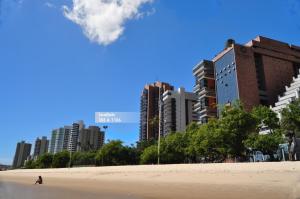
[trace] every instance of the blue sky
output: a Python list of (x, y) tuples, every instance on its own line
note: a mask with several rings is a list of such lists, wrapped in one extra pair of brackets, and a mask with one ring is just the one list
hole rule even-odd
[[(168, 82), (177, 87), (182, 86), (191, 91), (194, 81), (192, 74), (192, 67), (202, 59), (209, 59), (222, 50), (226, 39), (233, 38), (239, 43), (244, 43), (258, 35), (262, 35), (300, 46), (300, 0), (254, 0), (250, 1), (228, 0), (187, 0), (183, 1), (169, 0), (134, 0), (138, 2), (145, 2), (137, 6), (138, 10), (119, 16), (115, 13), (107, 13), (109, 17), (101, 24), (97, 22), (84, 28), (84, 19), (76, 19), (72, 0), (0, 0), (0, 89), (1, 93), (0, 104), (0, 163), (11, 164), (17, 141), (24, 140), (33, 143), (37, 136), (49, 135), (52, 129), (66, 125), (80, 119), (84, 120), (87, 125), (94, 125), (94, 112), (99, 111), (139, 111), (140, 94), (144, 85), (158, 80)], [(110, 125), (106, 135), (107, 139), (122, 139), (126, 144), (135, 143), (138, 139), (138, 123)], [(124, 31), (111, 38), (111, 26), (105, 26), (107, 21), (112, 22), (116, 32), (124, 27)], [(91, 34), (96, 30), (96, 36)]]

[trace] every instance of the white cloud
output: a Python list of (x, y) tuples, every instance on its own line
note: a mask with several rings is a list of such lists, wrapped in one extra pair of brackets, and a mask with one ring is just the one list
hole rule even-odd
[(71, 8), (63, 5), (64, 11), (64, 15), (69, 19), (75, 23), (81, 26), (85, 34), (91, 41), (99, 43), (101, 45), (108, 45), (117, 40), (121, 36), (125, 29), (124, 24), (127, 20), (140, 18), (142, 15), (139, 9), (144, 4), (152, 2), (154, 0), (73, 0), (73, 7)]
[(45, 2), (45, 4), (44, 5), (50, 8), (56, 8), (56, 6), (50, 2)]

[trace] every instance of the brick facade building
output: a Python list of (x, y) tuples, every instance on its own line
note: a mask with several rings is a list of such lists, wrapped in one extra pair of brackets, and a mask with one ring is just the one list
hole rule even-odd
[(300, 67), (300, 47), (260, 36), (259, 36), (244, 45), (238, 44), (234, 42), (230, 44), (212, 60), (215, 67), (216, 88), (217, 104), (229, 104), (238, 99), (242, 101), (247, 110), (251, 110), (252, 107), (260, 104), (267, 105), (274, 105), (277, 100), (278, 95), (282, 94), (285, 90), (285, 86), (290, 84), (297, 75)]
[(159, 131), (162, 135), (162, 128), (159, 127), (163, 124), (163, 119), (161, 114), (162, 112), (160, 104), (162, 100), (163, 93), (166, 91), (170, 90), (174, 90), (174, 87), (167, 83), (161, 82), (155, 82), (155, 83), (147, 85), (144, 88), (141, 95), (140, 112), (140, 141), (146, 140), (157, 139)]

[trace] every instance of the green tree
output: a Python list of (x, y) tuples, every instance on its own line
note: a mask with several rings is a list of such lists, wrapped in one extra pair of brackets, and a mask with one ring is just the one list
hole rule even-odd
[(133, 157), (135, 153), (132, 148), (124, 146), (123, 145), (122, 141), (118, 140), (114, 140), (110, 141), (101, 148), (98, 152), (96, 156), (96, 161), (97, 165), (102, 165), (106, 166), (113, 165), (122, 165), (131, 164), (137, 161), (135, 161), (136, 157)]
[(285, 108), (283, 109), (281, 113), (282, 117), (281, 122), (281, 127), (285, 132), (290, 131), (292, 131), (298, 137), (300, 137), (300, 99), (297, 100), (291, 103)]
[(185, 132), (187, 139), (188, 146), (185, 148), (185, 152), (188, 159), (188, 162), (197, 162), (197, 158), (199, 155), (196, 151), (196, 147), (198, 143), (197, 142), (203, 138), (201, 138), (197, 137), (199, 136), (199, 133), (203, 127), (203, 125), (200, 125), (195, 122), (191, 122), (187, 127)]
[(155, 139), (152, 139), (148, 140), (143, 140), (136, 143), (136, 146), (138, 147), (136, 147), (139, 154), (141, 154), (145, 148), (146, 148), (153, 145), (157, 145), (157, 141)]
[(273, 154), (277, 151), (279, 144), (283, 143), (284, 141), (283, 136), (280, 130), (276, 130), (274, 133), (264, 134), (266, 135), (254, 134), (254, 133), (249, 136), (244, 142), (247, 147), (256, 150), (258, 150), (264, 153), (270, 155), (271, 160), (274, 160), (274, 158)]
[(156, 164), (157, 162), (158, 155), (157, 150), (158, 150), (156, 145), (152, 145), (144, 149), (143, 153), (141, 154), (140, 161), (141, 164)]
[(262, 124), (265, 125), (273, 131), (278, 128), (279, 128), (279, 120), (276, 113), (271, 109), (270, 108), (265, 106), (260, 105), (258, 106), (253, 108), (251, 112), (252, 116), (254, 117), (256, 121), (257, 128), (258, 132), (260, 130), (258, 129)]
[(141, 162), (140, 161), (141, 156), (144, 150), (148, 147), (153, 145), (157, 145), (157, 141), (155, 139), (152, 139), (148, 140), (143, 140), (136, 143), (136, 149), (137, 163)]
[(36, 167), (39, 168), (51, 168), (53, 157), (53, 155), (49, 153), (46, 153), (38, 157), (38, 159), (36, 161)]
[(185, 132), (187, 133), (191, 133), (192, 134), (196, 132), (200, 127), (199, 123), (198, 125), (197, 122), (191, 122), (187, 127)]
[(137, 148), (133, 145), (129, 146), (125, 146), (126, 161), (128, 163), (126, 164), (133, 165), (139, 164), (140, 154), (140, 153)]
[(72, 154), (72, 164), (75, 165), (95, 165), (95, 162), (96, 152), (92, 152), (92, 151), (90, 152), (76, 152)]
[(167, 136), (163, 139), (161, 141), (161, 150), (160, 154), (161, 162), (163, 163), (170, 164), (179, 163), (183, 163), (187, 158), (187, 151), (186, 149), (188, 145), (188, 141), (189, 141), (186, 133), (182, 132), (178, 132), (176, 133), (172, 133)]
[(245, 153), (246, 149), (243, 141), (247, 138), (250, 133), (255, 131), (256, 127), (256, 119), (249, 113), (245, 111), (243, 105), (238, 101), (229, 107), (225, 107), (222, 112), (219, 121), (219, 130), (226, 135), (224, 142), (230, 147), (227, 151), (229, 157), (234, 158), (245, 158)]
[(193, 161), (197, 162), (201, 161), (210, 162), (222, 162), (226, 157), (230, 147), (228, 139), (228, 135), (226, 135), (227, 131), (222, 131), (219, 120), (211, 120), (206, 124), (202, 125), (196, 132), (191, 135), (189, 144), (188, 149), (189, 156), (192, 157)]
[(25, 169), (35, 169), (36, 168), (36, 164), (34, 160), (30, 160), (26, 161), (25, 165)]
[(70, 155), (68, 151), (64, 151), (57, 153), (53, 156), (52, 167), (55, 168), (66, 168), (69, 164), (70, 159)]

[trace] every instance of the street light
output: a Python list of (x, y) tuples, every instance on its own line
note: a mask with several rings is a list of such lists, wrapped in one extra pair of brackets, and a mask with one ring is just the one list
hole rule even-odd
[(159, 131), (158, 140), (158, 158), (157, 163), (159, 166), (160, 162), (160, 133)]
[(70, 157), (68, 158), (70, 159), (69, 162), (69, 170), (71, 168), (72, 154), (72, 150), (70, 150), (69, 153)]
[[(106, 129), (109, 127), (106, 125), (101, 127), (103, 127), (104, 130), (105, 128), (104, 134), (104, 138), (105, 138)], [(102, 164), (103, 167), (103, 154), (101, 158)], [(105, 141), (106, 140), (104, 140), (104, 141)]]
[(161, 135), (159, 134), (161, 134), (160, 130), (161, 132), (161, 127), (160, 123), (162, 118), (162, 111), (163, 101), (161, 96), (160, 95), (159, 102), (159, 114), (158, 123), (159, 127), (158, 134), (158, 156), (157, 163), (159, 166), (160, 162), (160, 141)]

